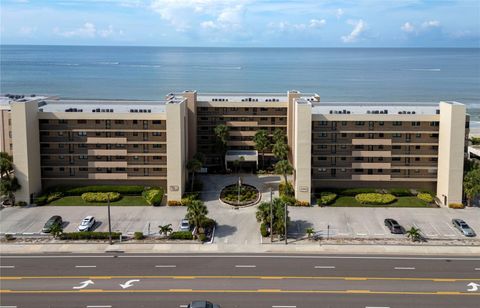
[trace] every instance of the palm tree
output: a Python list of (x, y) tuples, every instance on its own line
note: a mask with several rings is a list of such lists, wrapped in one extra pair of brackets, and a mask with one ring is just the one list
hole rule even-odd
[(221, 158), (223, 167), (225, 170), (225, 162), (224, 162), (227, 149), (227, 143), (229, 135), (229, 127), (225, 125), (221, 124), (222, 125), (217, 125), (214, 130), (215, 135), (217, 139), (217, 144), (221, 153)]
[(54, 224), (51, 229), (51, 233), (54, 238), (58, 238), (63, 232), (63, 228), (62, 224)]
[(480, 194), (480, 169), (477, 168), (470, 171), (465, 175), (463, 183), (465, 196), (466, 196), (468, 201), (468, 205), (470, 206), (472, 205), (472, 201), (476, 196)]
[(194, 178), (196, 173), (200, 171), (203, 166), (203, 162), (195, 158), (189, 161), (188, 161), (186, 166), (188, 170), (192, 175), (191, 180), (191, 192), (193, 192), (194, 186)]
[(11, 200), (12, 205), (15, 205), (15, 192), (21, 188), (21, 186), (18, 182), (17, 178), (8, 176), (6, 178), (2, 178), (0, 181), (0, 195), (5, 195), (10, 200)]
[(265, 153), (271, 145), (269, 140), (267, 131), (263, 129), (259, 129), (255, 134), (253, 140), (255, 143), (255, 149), (261, 153), (262, 159), (262, 170), (264, 167), (264, 159)]
[(208, 210), (207, 208), (202, 201), (198, 200), (192, 200), (190, 204), (188, 205), (186, 218), (188, 219), (191, 224), (195, 226), (195, 234), (197, 233), (199, 228), (205, 220), (207, 218)]
[(289, 148), (287, 143), (284, 142), (286, 141), (280, 140), (273, 144), (272, 151), (272, 152), (277, 159), (282, 160), (286, 159), (288, 155), (288, 152)]
[(422, 238), (421, 231), (419, 228), (412, 227), (408, 230), (406, 232), (407, 237), (411, 239), (414, 242), (418, 241)]
[(285, 184), (285, 192), (287, 195), (291, 195), (291, 188), (289, 183), (287, 179), (287, 175), (292, 173), (293, 172), (293, 168), (287, 160), (281, 160), (275, 164), (275, 172), (278, 174), (282, 174), (284, 178)]
[(168, 224), (166, 225), (160, 225), (159, 228), (160, 230), (159, 231), (160, 235), (164, 234), (165, 235), (169, 235), (167, 234), (173, 231), (172, 224)]
[(314, 229), (310, 227), (306, 229), (306, 233), (309, 240), (314, 233)]
[(277, 128), (273, 133), (273, 143), (276, 143), (280, 141), (285, 143), (286, 137), (285, 132), (281, 129)]
[(5, 152), (0, 152), (0, 175), (1, 179), (3, 179), (7, 177), (13, 170), (13, 157), (7, 153)]
[[(285, 230), (285, 203), (282, 199), (278, 198), (273, 198), (272, 203), (268, 202), (262, 202), (259, 206), (256, 213), (256, 218), (258, 222), (262, 222), (266, 225), (270, 225), (271, 221), (270, 210), (273, 214), (273, 223), (270, 229), (273, 234), (283, 235)], [(288, 212), (287, 213), (287, 222), (289, 221)]]

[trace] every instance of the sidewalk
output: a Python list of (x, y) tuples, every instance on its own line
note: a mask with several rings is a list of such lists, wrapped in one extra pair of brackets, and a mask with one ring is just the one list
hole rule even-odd
[(109, 245), (106, 243), (99, 243), (87, 244), (83, 243), (73, 244), (56, 243), (37, 245), (39, 244), (8, 244), (2, 243), (0, 246), (0, 253), (5, 254), (73, 253), (106, 253), (110, 252), (133, 253), (215, 253), (223, 254), (234, 253), (307, 253), (330, 254), (393, 254), (420, 255), (458, 255), (476, 257), (480, 257), (480, 246), (442, 246), (402, 245), (349, 245), (327, 244), (290, 245), (274, 244), (270, 245), (200, 244), (150, 244), (128, 243)]

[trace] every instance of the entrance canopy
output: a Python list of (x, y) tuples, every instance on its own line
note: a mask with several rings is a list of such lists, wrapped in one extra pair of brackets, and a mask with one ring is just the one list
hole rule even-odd
[(225, 165), (229, 162), (239, 161), (242, 162), (255, 162), (258, 167), (258, 151), (254, 150), (228, 150), (225, 156)]

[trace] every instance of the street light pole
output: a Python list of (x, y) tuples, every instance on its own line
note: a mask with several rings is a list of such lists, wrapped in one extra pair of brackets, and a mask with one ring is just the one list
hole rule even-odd
[(109, 237), (109, 244), (111, 245), (113, 244), (112, 240), (111, 223), (110, 205), (110, 197), (108, 193), (107, 194), (107, 201), (108, 215), (108, 219)]
[(271, 242), (272, 244), (274, 240), (273, 233), (273, 196), (272, 198), (273, 194), (272, 187), (270, 187), (270, 228)]

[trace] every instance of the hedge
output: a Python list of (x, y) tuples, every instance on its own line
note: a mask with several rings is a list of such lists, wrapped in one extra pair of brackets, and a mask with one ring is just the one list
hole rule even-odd
[(142, 196), (146, 201), (149, 205), (157, 206), (161, 205), (164, 194), (164, 190), (161, 188), (151, 188), (142, 192)]
[(355, 196), (359, 194), (363, 194), (376, 193), (376, 189), (372, 188), (351, 188), (349, 189), (344, 189), (339, 191), (339, 194), (345, 196)]
[(107, 201), (113, 202), (117, 201), (121, 199), (121, 197), (120, 193), (116, 192), (95, 192), (97, 193), (92, 192), (82, 193), (81, 198), (86, 202), (100, 202), (104, 203), (109, 202)]
[(35, 204), (39, 206), (47, 204), (52, 202), (63, 197), (63, 193), (61, 192), (51, 192), (40, 196), (35, 199)]
[(176, 200), (170, 200), (167, 202), (168, 206), (183, 206), (188, 204), (184, 204), (180, 201)]
[[(109, 233), (107, 232), (72, 232), (70, 233), (63, 233), (60, 235), (60, 239), (65, 240), (91, 240), (89, 239), (102, 240), (109, 239)], [(121, 235), (121, 233), (117, 232), (112, 232), (112, 239), (119, 239)]]
[(362, 204), (379, 205), (383, 205), (392, 203), (396, 200), (395, 196), (391, 194), (369, 193), (360, 193), (362, 194), (357, 194), (355, 197), (356, 201)]
[(135, 232), (134, 235), (134, 239), (137, 240), (143, 240), (145, 237), (143, 233), (144, 232)]
[(177, 240), (193, 240), (193, 236), (191, 232), (189, 231), (176, 231), (171, 233), (170, 232), (169, 239)]
[(289, 188), (289, 189), (292, 194), (294, 193), (293, 185), (289, 182), (286, 184), (285, 182), (281, 182), (279, 185), (279, 195), (282, 196), (286, 196), (287, 184)]
[(306, 201), (304, 201), (296, 200), (294, 204), (294, 206), (299, 207), (308, 207), (310, 206), (310, 202)]
[(450, 203), (449, 206), (449, 208), (456, 209), (464, 209), (465, 207), (465, 205), (461, 203)]
[(320, 205), (329, 205), (333, 203), (337, 197), (337, 194), (336, 194), (332, 192), (323, 192), (320, 194), (320, 198), (316, 202)]
[(260, 226), (260, 232), (262, 237), (268, 237), (270, 235), (266, 226), (265, 223), (262, 223)]
[(417, 198), (428, 203), (432, 203), (434, 200), (434, 198), (428, 193), (419, 193), (418, 195), (417, 193)]
[(404, 188), (390, 188), (392, 189), (388, 189), (388, 192), (393, 195), (398, 197), (405, 196), (411, 196), (413, 195), (410, 189)]
[(125, 195), (141, 195), (145, 188), (142, 186), (133, 186), (111, 185), (97, 185), (95, 186), (84, 186), (80, 187), (68, 188), (57, 187), (57, 191), (62, 192), (66, 195), (73, 196), (79, 196), (84, 193), (91, 192), (116, 192)]

